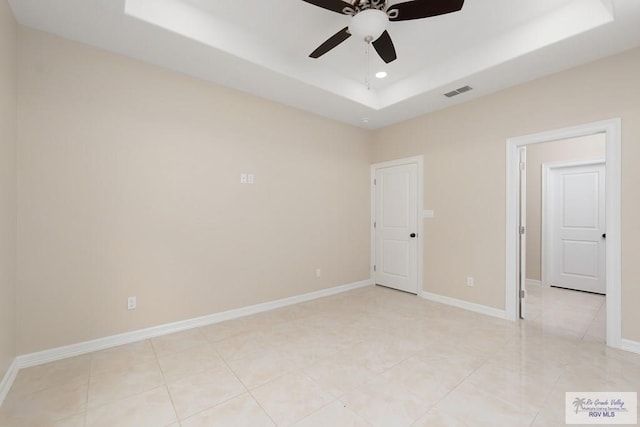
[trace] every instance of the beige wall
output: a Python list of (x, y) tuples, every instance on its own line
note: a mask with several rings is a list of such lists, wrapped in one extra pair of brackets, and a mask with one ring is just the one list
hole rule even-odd
[(541, 269), (541, 260), (542, 186), (542, 164), (550, 162), (576, 160), (606, 159), (606, 143), (604, 134), (596, 134), (596, 135), (531, 145), (527, 147), (526, 192), (526, 221), (527, 227), (526, 252), (526, 275), (528, 279), (540, 281), (542, 276)]
[[(18, 350), (21, 354), (199, 316), (364, 280), (369, 277), (369, 177), (370, 151), (367, 132), (248, 95), (28, 29), (21, 29), (19, 50), (18, 155)], [(240, 185), (241, 172), (256, 174), (256, 185)], [(130, 295), (138, 296), (138, 309), (127, 312), (126, 301)], [(315, 268), (322, 268), (322, 278), (315, 279)]]
[[(369, 275), (369, 163), (421, 154), (425, 155), (425, 209), (435, 209), (435, 218), (425, 220), (424, 290), (498, 308), (504, 308), (505, 242), (505, 140), (510, 137), (615, 117), (623, 118), (622, 199), (623, 337), (640, 342), (640, 321), (632, 302), (640, 300), (640, 263), (640, 229), (638, 222), (640, 169), (634, 167), (640, 158), (640, 86), (635, 83), (640, 71), (640, 49), (634, 50), (377, 131), (373, 134), (221, 87), (27, 29), (20, 29), (18, 72), (18, 205), (17, 352), (21, 354), (216, 312), (366, 279)], [(256, 185), (239, 185), (240, 172), (256, 174)], [(126, 311), (126, 297), (138, 296), (138, 310)], [(475, 288), (465, 286), (468, 275), (475, 276)], [(322, 268), (322, 278), (313, 277), (316, 267)]]
[[(425, 155), (424, 193), (425, 209), (435, 209), (435, 218), (424, 221), (424, 290), (447, 296), (502, 309), (505, 305), (505, 163), (507, 138), (616, 117), (622, 117), (622, 299), (623, 337), (640, 342), (640, 313), (635, 306), (640, 299), (640, 226), (638, 214), (640, 210), (640, 167), (640, 86), (637, 81), (640, 70), (640, 49), (635, 49), (618, 55), (509, 89), (454, 107), (427, 115), (377, 131), (374, 135), (374, 162), (421, 154)], [(468, 275), (476, 277), (475, 287), (466, 287), (465, 282)]]
[(0, 381), (6, 372), (16, 355), (15, 341), (15, 309), (16, 299), (15, 294), (16, 268), (16, 111), (17, 89), (17, 25), (6, 1), (2, 1), (0, 5)]
[(1, 1), (0, 6), (0, 381), (16, 356), (15, 343), (15, 272), (16, 234), (15, 230), (16, 218), (16, 112), (17, 86), (17, 30), (15, 20), (6, 1)]

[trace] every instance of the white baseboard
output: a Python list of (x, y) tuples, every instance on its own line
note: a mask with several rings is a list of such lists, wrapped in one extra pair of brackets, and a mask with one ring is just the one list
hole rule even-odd
[(19, 369), (18, 368), (17, 360), (14, 359), (1, 381), (0, 384), (0, 404), (1, 406), (8, 393), (15, 379)]
[(487, 306), (470, 302), (436, 294), (424, 291), (421, 294), (422, 297), (428, 300), (453, 306), (475, 312), (486, 315), (503, 319), (507, 319), (505, 310), (502, 310)]
[[(370, 279), (362, 281), (321, 290), (305, 294), (209, 315), (107, 337), (19, 356), (12, 363), (0, 383), (0, 406), (6, 397), (20, 369), (117, 346), (147, 339), (171, 333), (208, 325), (249, 315), (263, 312), (345, 292), (351, 290), (372, 285), (374, 281)], [(428, 300), (453, 306), (486, 315), (506, 320), (506, 311), (495, 308), (423, 291), (420, 296)], [(640, 342), (622, 339), (620, 349), (640, 354)]]
[(542, 282), (540, 280), (532, 279), (526, 279), (525, 284), (527, 287), (530, 286), (542, 286)]
[(619, 348), (623, 350), (635, 353), (640, 354), (640, 342), (630, 340), (626, 339), (621, 339)]
[(88, 353), (176, 332), (203, 326), (288, 306), (295, 304), (328, 296), (371, 285), (374, 282), (370, 279), (362, 281), (321, 290), (305, 294), (240, 308), (205, 316), (176, 322), (106, 337), (19, 356), (16, 359), (17, 368), (21, 369)]

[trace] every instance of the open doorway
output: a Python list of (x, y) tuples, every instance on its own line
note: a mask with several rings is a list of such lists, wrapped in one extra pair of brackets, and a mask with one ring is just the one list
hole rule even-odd
[[(527, 298), (533, 296), (527, 290), (526, 270), (526, 245), (520, 250), (521, 239), (531, 236), (526, 224), (520, 222), (525, 218), (522, 211), (520, 195), (521, 153), (523, 147), (529, 149), (537, 145), (561, 140), (576, 139), (602, 134), (605, 140), (606, 179), (605, 212), (607, 222), (606, 227), (605, 291), (606, 297), (601, 315), (606, 319), (606, 344), (613, 347), (621, 347), (621, 300), (620, 229), (620, 144), (621, 120), (613, 119), (567, 128), (554, 130), (537, 134), (511, 138), (507, 142), (507, 183), (506, 196), (507, 200), (506, 259), (506, 316), (512, 320), (517, 320), (521, 313), (520, 306), (527, 307)], [(541, 291), (543, 280), (541, 271)], [(536, 285), (530, 281), (531, 288)], [(525, 308), (525, 319), (528, 314)]]
[(595, 134), (529, 145), (521, 149), (526, 151), (525, 186), (522, 218), (526, 218), (526, 245), (524, 267), (527, 295), (523, 301), (525, 316), (521, 316), (527, 323), (550, 333), (579, 339), (604, 343), (606, 339), (606, 168), (606, 136), (603, 132)]

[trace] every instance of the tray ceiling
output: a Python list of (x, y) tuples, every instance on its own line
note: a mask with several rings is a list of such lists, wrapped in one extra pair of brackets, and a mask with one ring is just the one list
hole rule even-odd
[[(379, 128), (422, 114), (454, 105), (511, 86), (635, 47), (640, 45), (640, 0), (466, 0), (462, 11), (427, 19), (389, 23), (388, 30), (394, 41), (399, 59), (387, 65), (372, 50), (367, 67), (365, 43), (352, 37), (319, 59), (311, 59), (307, 55), (327, 38), (348, 24), (350, 17), (333, 13), (298, 0), (10, 0), (11, 6), (21, 24), (234, 88), (363, 128)], [(467, 85), (474, 89), (451, 98), (443, 94)], [(373, 77), (378, 70), (388, 73), (384, 80)], [(368, 74), (370, 89), (364, 84)]]

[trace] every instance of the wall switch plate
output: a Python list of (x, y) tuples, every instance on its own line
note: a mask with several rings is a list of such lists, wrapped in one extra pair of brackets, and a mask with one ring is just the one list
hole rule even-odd
[(467, 286), (472, 287), (474, 286), (474, 278), (472, 277), (467, 277)]
[(134, 296), (130, 297), (129, 297), (127, 301), (127, 306), (128, 310), (131, 310), (136, 308), (137, 306), (137, 298)]
[(248, 174), (247, 177), (247, 183), (250, 184), (254, 184), (255, 182), (255, 175), (253, 174)]
[(322, 269), (318, 268), (315, 270), (316, 278), (320, 278), (321, 276), (321, 270)]
[(240, 183), (242, 184), (246, 184), (248, 180), (247, 175), (248, 174), (243, 173), (241, 174), (240, 175)]

